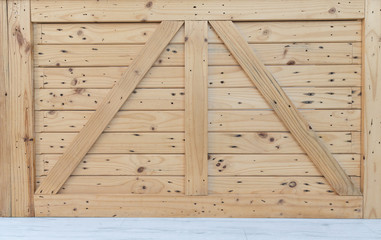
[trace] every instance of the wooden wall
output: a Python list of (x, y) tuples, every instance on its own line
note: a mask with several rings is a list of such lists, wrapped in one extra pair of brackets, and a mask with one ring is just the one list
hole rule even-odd
[[(311, 3), (305, 0), (279, 1), (238, 1), (234, 3), (221, 1), (195, 1), (179, 4), (175, 1), (74, 1), (30, 0), (8, 1), (9, 14), (16, 14), (1, 30), (22, 24), (23, 38), (20, 46), (14, 31), (9, 30), (11, 65), (9, 79), (13, 81), (14, 94), (9, 119), (22, 125), (13, 126), (11, 143), (19, 143), (17, 136), (24, 136), (22, 143), (12, 150), (12, 182), (18, 179), (12, 202), (21, 208), (12, 207), (13, 215), (60, 216), (111, 216), (304, 217), (362, 218), (364, 208), (366, 217), (379, 217), (378, 199), (369, 195), (378, 173), (370, 171), (369, 164), (378, 163), (377, 156), (371, 153), (376, 147), (364, 147), (363, 143), (377, 141), (379, 134), (368, 136), (362, 126), (364, 117), (365, 130), (373, 127), (368, 123), (375, 111), (361, 111), (370, 102), (376, 106), (375, 94), (379, 91), (364, 89), (366, 96), (362, 96), (362, 79), (372, 85), (378, 76), (371, 73), (375, 67), (367, 59), (375, 50), (364, 51), (363, 34), (365, 30), (365, 43), (376, 44), (370, 34), (375, 26), (363, 24), (365, 9), (363, 0), (341, 1), (325, 0)], [(362, 196), (338, 196), (252, 83), (213, 29), (205, 20), (232, 20), (257, 56), (274, 76), (302, 115), (311, 125), (357, 187), (363, 186), (365, 193), (365, 208)], [(33, 195), (32, 191), (39, 186), (114, 85), (118, 82), (163, 20), (187, 20), (177, 33), (83, 159), (56, 195)], [(2, 208), (5, 216), (12, 209), (6, 203)], [(30, 13), (17, 18), (23, 9)], [(2, 157), (2, 165), (7, 166), (6, 158)], [(379, 6), (370, 0), (372, 9)], [(205, 39), (202, 44), (196, 41), (200, 38)], [(4, 191), (1, 197), (11, 196)], [(16, 95), (22, 90), (28, 94)]]

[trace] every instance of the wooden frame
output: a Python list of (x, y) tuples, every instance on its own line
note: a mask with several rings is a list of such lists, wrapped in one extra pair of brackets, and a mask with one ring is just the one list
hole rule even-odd
[[(380, 52), (380, 44), (375, 39), (380, 39), (380, 4), (375, 0), (334, 1), (326, 0), (312, 4), (306, 0), (294, 0), (286, 5), (281, 1), (270, 2), (262, 0), (252, 1), (241, 0), (234, 3), (212, 0), (206, 2), (198, 1), (181, 5), (181, 9), (170, 10), (177, 6), (176, 1), (120, 1), (94, 2), (87, 0), (87, 9), (83, 10), (82, 3), (70, 4), (70, 9), (67, 1), (33, 0), (9, 0), (1, 2), (2, 17), (9, 20), (0, 26), (1, 39), (0, 53), (7, 52), (0, 62), (1, 90), (0, 103), (1, 131), (9, 131), (10, 139), (1, 135), (1, 176), (0, 211), (2, 216), (144, 216), (267, 217), (354, 217), (379, 218), (381, 214), (378, 168), (374, 167), (380, 165), (379, 148), (380, 132), (377, 127), (380, 117), (378, 112), (373, 110), (379, 105), (378, 91), (379, 69), (377, 63)], [(307, 20), (337, 20), (362, 19), (364, 32), (362, 49), (364, 90), (363, 99), (363, 147), (362, 183), (363, 197), (354, 184), (357, 180), (345, 172), (340, 158), (328, 151), (287, 97), (287, 90), (283, 91), (282, 77), (273, 76), (266, 69), (259, 61), (263, 55), (256, 57), (244, 38), (240, 38), (241, 26), (237, 31), (229, 20), (244, 21)], [(185, 193), (185, 197), (157, 196), (108, 195), (104, 194), (90, 195), (56, 194), (69, 176), (75, 169), (117, 112), (148, 71), (156, 71), (155, 67), (149, 70), (172, 37), (174, 42), (184, 43), (180, 34), (185, 34), (185, 128)], [(139, 57), (132, 60), (124, 77), (113, 88), (92, 117), (69, 147), (56, 166), (51, 169), (34, 194), (34, 146), (35, 138), (33, 97), (34, 93), (32, 52), (33, 44), (32, 22), (95, 22), (162, 22), (157, 31), (149, 36), (154, 40), (148, 40)], [(208, 184), (208, 135), (207, 78), (216, 71), (210, 64), (218, 63), (218, 57), (208, 56), (208, 45), (212, 42), (224, 43), (263, 95), (302, 146), (333, 188), (340, 196), (320, 197), (314, 196), (304, 197), (288, 194), (275, 195), (267, 194), (227, 196), (223, 195), (203, 196), (208, 194), (208, 186), (214, 186), (216, 178), (211, 178)], [(218, 35), (209, 35), (207, 27), (208, 20), (216, 31)], [(185, 20), (185, 32), (176, 34), (182, 24)], [(300, 211), (296, 206), (308, 205), (308, 211)], [(134, 15), (124, 11), (135, 7)], [(219, 134), (209, 132), (209, 138), (214, 138)], [(273, 210), (269, 215), (266, 210), (269, 206)], [(44, 52), (39, 46), (35, 51)], [(310, 141), (302, 141), (306, 135)], [(265, 57), (265, 63), (272, 60)], [(40, 34), (36, 28), (34, 34)], [(78, 144), (84, 147), (77, 149)], [(168, 204), (174, 207), (165, 208)], [(261, 89), (262, 84), (268, 85)], [(100, 125), (98, 119), (103, 119)]]

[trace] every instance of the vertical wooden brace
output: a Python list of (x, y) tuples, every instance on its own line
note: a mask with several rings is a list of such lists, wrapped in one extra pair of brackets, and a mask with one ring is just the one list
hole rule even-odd
[(12, 216), (18, 216), (22, 217), (34, 215), (33, 199), (34, 187), (34, 140), (33, 136), (34, 132), (33, 121), (33, 94), (32, 63), (32, 29), (30, 17), (30, 0), (8, 0), (8, 21), (9, 65), (9, 118), (8, 125), (10, 132), (11, 170), (11, 176)]
[(360, 191), (353, 183), (349, 177), (316, 134), (305, 120), (280, 86), (274, 77), (257, 57), (246, 41), (231, 21), (210, 21), (212, 26), (253, 83), (264, 98), (274, 110), (278, 116), (289, 130), (295, 139), (301, 146), (335, 191), (340, 195), (361, 195)]
[(208, 99), (207, 95), (208, 57), (208, 38), (207, 40), (208, 25), (207, 21), (186, 21), (185, 24), (185, 141), (185, 193), (188, 195), (208, 195), (208, 172), (207, 168), (208, 164), (208, 139), (207, 135), (208, 131)]
[(7, 1), (3, 0), (4, 1), (0, 1), (0, 217), (7, 217), (11, 216), (11, 176), (10, 174), (11, 170), (10, 166), (11, 162), (9, 147), (8, 120), (7, 106), (8, 102), (8, 89), (9, 85), (8, 76), (8, 31), (7, 24), (8, 26), (7, 13)]
[(381, 0), (366, 0), (366, 6), (364, 28), (363, 50), (364, 58), (363, 66), (364, 80), (363, 87), (364, 93), (363, 124), (363, 172), (364, 176), (363, 180), (364, 200), (364, 218), (381, 218), (381, 112), (380, 108), (381, 104)]

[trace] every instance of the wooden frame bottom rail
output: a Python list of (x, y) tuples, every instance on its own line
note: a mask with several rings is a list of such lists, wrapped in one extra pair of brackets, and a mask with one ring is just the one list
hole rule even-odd
[(318, 196), (314, 195), (308, 196), (286, 195), (250, 195), (222, 196), (217, 195), (203, 196), (186, 196), (180, 197), (170, 196), (144, 195), (83, 195), (60, 194), (56, 195), (35, 195), (35, 211), (36, 217), (239, 217), (246, 218), (263, 217), (318, 218), (362, 218), (362, 196)]

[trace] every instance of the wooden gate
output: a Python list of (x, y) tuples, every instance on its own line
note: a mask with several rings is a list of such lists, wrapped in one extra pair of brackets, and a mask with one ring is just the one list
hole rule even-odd
[(279, 1), (247, 0), (228, 2), (214, 0), (185, 2), (159, 0), (155, 1), (97, 1), (9, 0), (0, 2), (6, 24), (2, 24), (2, 50), (7, 57), (1, 62), (3, 75), (1, 100), (4, 133), (1, 144), (3, 173), (2, 215), (23, 216), (184, 217), (316, 217), (353, 218), (381, 216), (380, 170), (374, 166), (379, 165), (380, 114), (375, 109), (379, 102), (377, 81), (379, 77), (377, 61), (380, 51), (380, 15), (381, 4), (376, 0), (364, 0), (338, 1), (326, 0), (312, 3), (306, 0)]

